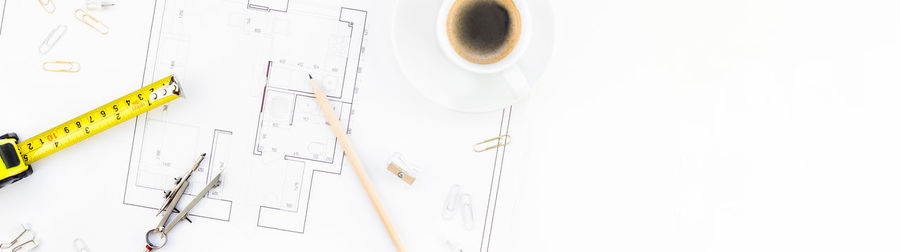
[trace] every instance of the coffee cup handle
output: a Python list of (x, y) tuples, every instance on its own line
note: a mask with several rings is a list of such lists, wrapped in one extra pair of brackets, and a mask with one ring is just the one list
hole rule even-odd
[(525, 76), (519, 67), (514, 65), (503, 71), (503, 76), (507, 82), (507, 86), (510, 90), (514, 97), (518, 98), (527, 95), (530, 91), (530, 86)]

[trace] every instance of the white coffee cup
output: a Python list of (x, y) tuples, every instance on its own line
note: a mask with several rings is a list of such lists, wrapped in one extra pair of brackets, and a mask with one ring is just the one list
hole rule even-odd
[(440, 9), (436, 23), (437, 38), (439, 46), (449, 60), (458, 66), (470, 72), (482, 74), (492, 74), (501, 73), (506, 81), (510, 91), (515, 97), (520, 97), (525, 95), (531, 90), (531, 85), (517, 64), (528, 46), (530, 39), (530, 20), (530, 13), (524, 0), (511, 0), (518, 11), (519, 23), (521, 27), (517, 41), (513, 46), (512, 51), (498, 61), (487, 64), (483, 64), (475, 63), (464, 58), (454, 49), (449, 37), (447, 24), (449, 15), (454, 4), (458, 1), (472, 1), (470, 0), (445, 0)]

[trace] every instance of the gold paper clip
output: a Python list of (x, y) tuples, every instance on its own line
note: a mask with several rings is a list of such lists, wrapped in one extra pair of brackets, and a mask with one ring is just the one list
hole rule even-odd
[(56, 72), (76, 72), (80, 71), (81, 66), (78, 62), (64, 61), (54, 61), (52, 62), (46, 62), (43, 64), (43, 68), (45, 71)]
[(53, 0), (38, 0), (39, 3), (43, 8), (46, 12), (52, 14), (56, 9), (55, 4), (51, 1)]
[(94, 17), (90, 15), (81, 9), (77, 9), (74, 14), (75, 18), (89, 26), (97, 31), (103, 35), (109, 34), (109, 28), (103, 23)]
[[(473, 146), (473, 150), (476, 152), (481, 152), (497, 148), (503, 146), (507, 145), (512, 142), (511, 141), (511, 137), (508, 135), (503, 135), (496, 137), (485, 140), (481, 142), (477, 143)], [(484, 146), (494, 141), (498, 141), (498, 143), (494, 145), (488, 146)]]

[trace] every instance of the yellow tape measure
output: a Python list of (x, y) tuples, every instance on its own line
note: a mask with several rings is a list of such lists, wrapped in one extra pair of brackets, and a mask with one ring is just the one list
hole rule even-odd
[(150, 110), (179, 97), (180, 93), (180, 87), (173, 76), (169, 76), (106, 104), (22, 142), (18, 142), (18, 137), (13, 133), (0, 136), (0, 158), (4, 167), (0, 167), (0, 188), (31, 174), (30, 164), (62, 149)]

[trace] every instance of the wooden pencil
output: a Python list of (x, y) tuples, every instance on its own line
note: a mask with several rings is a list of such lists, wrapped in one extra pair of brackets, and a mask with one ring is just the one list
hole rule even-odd
[(392, 223), (382, 202), (374, 187), (372, 182), (366, 171), (349, 138), (341, 124), (326, 95), (315, 80), (309, 74), (310, 82), (315, 98), (326, 119), (352, 166), (384, 226), (397, 250), (397, 251), (402, 252), (406, 251), (396, 229)]

